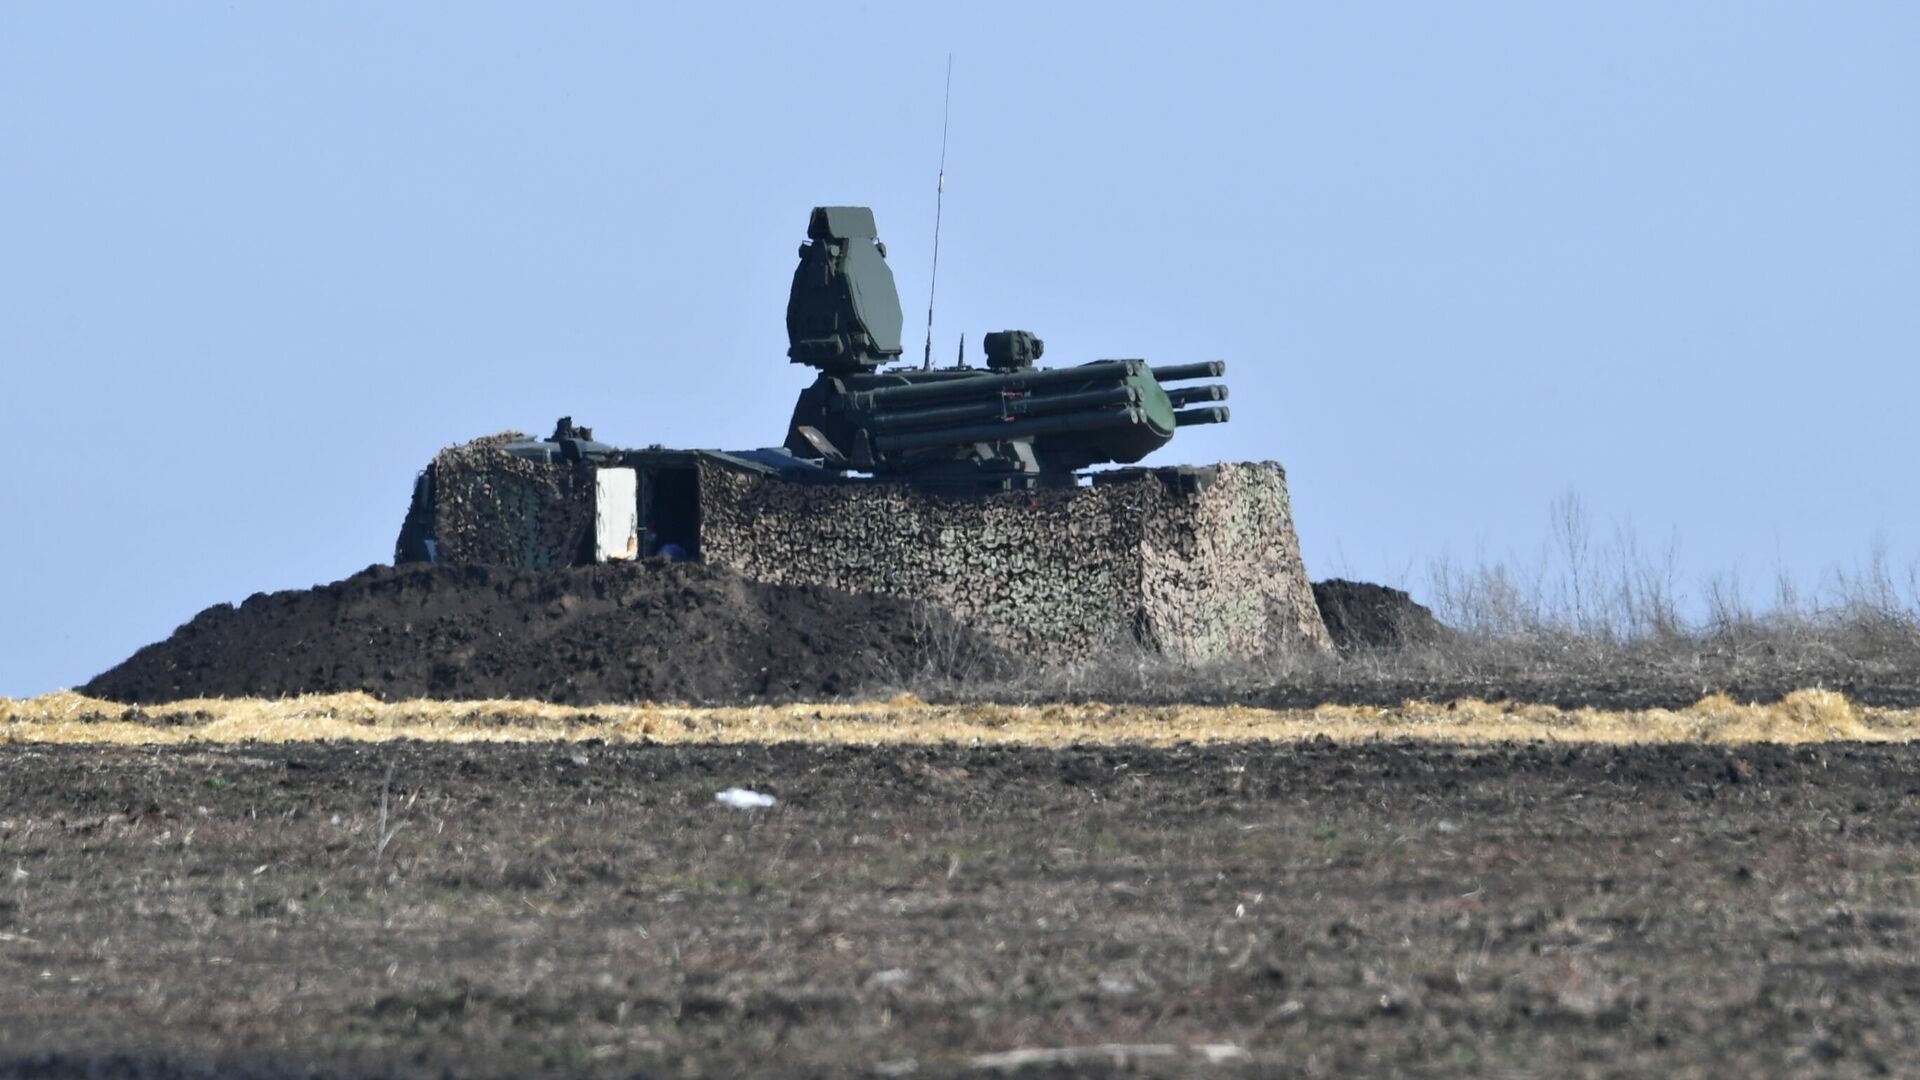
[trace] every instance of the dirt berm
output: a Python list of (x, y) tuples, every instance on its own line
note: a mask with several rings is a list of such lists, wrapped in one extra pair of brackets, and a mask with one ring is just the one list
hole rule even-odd
[(830, 697), (908, 677), (927, 663), (991, 662), (993, 650), (943, 616), (902, 600), (859, 596), (824, 587), (762, 585), (710, 565), (651, 562), (539, 572), (480, 566), (375, 566), (344, 580), (308, 590), (255, 595), (240, 605), (218, 604), (81, 688), (87, 694), (130, 703), (156, 703), (193, 697), (268, 696), (362, 690), (388, 701), (421, 696), (445, 699), (532, 698), (575, 704), (641, 701), (729, 702)]
[(1443, 641), (1448, 631), (1425, 606), (1418, 603), (1405, 591), (1370, 583), (1335, 578), (1312, 583), (1314, 599), (1332, 640), (1341, 649), (1366, 648), (1392, 648), (1417, 644), (1435, 644)]

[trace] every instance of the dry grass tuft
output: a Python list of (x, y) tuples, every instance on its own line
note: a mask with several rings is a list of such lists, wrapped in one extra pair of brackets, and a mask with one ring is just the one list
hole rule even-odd
[(647, 704), (583, 708), (524, 701), (410, 701), (383, 703), (359, 693), (278, 699), (196, 699), (142, 709), (63, 692), (22, 700), (0, 699), (0, 743), (159, 745), (334, 741), (514, 742), (597, 739), (622, 743), (755, 743), (810, 742), (845, 744), (957, 743), (1050, 746), (1131, 743), (1156, 745), (1326, 738), (1344, 741), (1407, 738), (1463, 743), (1530, 741), (1598, 743), (1801, 743), (1845, 740), (1879, 742), (1920, 740), (1920, 709), (1862, 708), (1830, 690), (1800, 690), (1772, 704), (1743, 704), (1716, 693), (1685, 709), (1608, 710), (1463, 699), (1445, 703), (1409, 702), (1393, 708), (1339, 705), (1277, 710), (1237, 706), (1074, 704), (929, 704), (906, 694), (885, 702), (739, 707), (684, 707)]

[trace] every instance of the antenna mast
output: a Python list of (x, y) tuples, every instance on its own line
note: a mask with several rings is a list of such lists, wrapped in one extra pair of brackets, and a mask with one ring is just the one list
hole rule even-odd
[(952, 56), (948, 54), (943, 109), (942, 144), (936, 196), (936, 217), (929, 288), (929, 299), (926, 341), (923, 356), (923, 370), (931, 369), (931, 346), (933, 331), (935, 288), (937, 284), (937, 273), (940, 225), (944, 193), (944, 171), (950, 113)]

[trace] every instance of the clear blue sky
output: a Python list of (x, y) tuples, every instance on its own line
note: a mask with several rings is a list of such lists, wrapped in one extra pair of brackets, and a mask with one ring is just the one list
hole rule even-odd
[(1431, 557), (1534, 550), (1563, 491), (1657, 544), (1677, 534), (1683, 583), (1736, 566), (1812, 577), (1886, 539), (1897, 562), (1920, 553), (1920, 467), (1912, 430), (1920, 380), (1920, 4), (1523, 3), (1441, 4), (588, 5), (10, 4), (0, 7), (0, 411), (10, 451), (0, 478), (0, 694), (20, 696), (81, 682), (214, 602), (335, 579), (388, 558), (414, 474), (439, 447), (507, 427), (541, 431), (566, 412), (618, 443), (740, 447), (777, 443), (805, 371), (784, 362), (783, 301), (810, 206), (873, 205), (899, 281), (916, 350), (926, 291), (944, 58), (956, 56), (936, 348), (1004, 326), (1035, 329), (1056, 364), (1113, 356), (1229, 360), (1234, 422), (1186, 431), (1158, 460), (1278, 459), (1288, 467), (1310, 571), (1420, 584)]

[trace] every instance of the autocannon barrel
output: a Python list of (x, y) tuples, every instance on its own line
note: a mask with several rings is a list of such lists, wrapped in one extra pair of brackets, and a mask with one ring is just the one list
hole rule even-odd
[(1087, 382), (1118, 381), (1126, 378), (1142, 366), (1140, 361), (1101, 361), (1074, 367), (1030, 370), (887, 387), (855, 392), (855, 407), (894, 408), (979, 397), (984, 394)]
[(1067, 412), (1104, 406), (1140, 404), (1140, 392), (1134, 386), (1118, 385), (1089, 391), (1009, 397), (996, 392), (990, 400), (918, 407), (876, 414), (868, 423), (878, 433), (962, 423)]
[(1225, 401), (1228, 397), (1228, 388), (1220, 383), (1200, 386), (1174, 388), (1167, 391), (1171, 404), (1177, 407), (1200, 402), (1213, 401)]
[(1156, 380), (1162, 383), (1200, 378), (1219, 377), (1225, 375), (1226, 365), (1224, 361), (1207, 361), (1194, 363), (1157, 366), (1149, 369)]
[(883, 452), (895, 452), (977, 442), (991, 442), (1132, 427), (1145, 423), (1140, 408), (1129, 406), (1118, 409), (1101, 409), (947, 428), (879, 435), (874, 440), (875, 448)]

